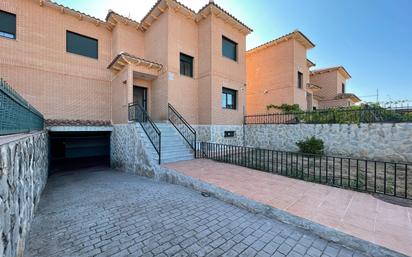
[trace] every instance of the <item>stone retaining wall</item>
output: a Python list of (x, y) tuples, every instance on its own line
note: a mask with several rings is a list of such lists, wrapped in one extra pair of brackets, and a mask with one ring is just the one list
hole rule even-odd
[[(197, 133), (197, 141), (210, 142), (234, 145), (243, 145), (243, 125), (193, 125), (193, 126)], [(224, 137), (224, 131), (235, 131), (235, 137)]]
[(136, 124), (124, 124), (120, 125), (113, 125), (113, 130), (111, 134), (110, 159), (112, 168), (148, 177), (153, 177), (155, 167), (159, 165), (149, 156), (149, 152), (145, 147), (141, 139), (138, 135)]
[(245, 145), (255, 147), (286, 151), (299, 151), (295, 143), (306, 138), (313, 136), (320, 138), (324, 141), (326, 154), (331, 155), (387, 161), (406, 162), (412, 163), (412, 123), (406, 123), (384, 124), (375, 123), (371, 124), (305, 124), (287, 125), (283, 124), (263, 125), (249, 125), (245, 126)]
[(28, 234), (33, 217), (34, 212), (46, 183), (48, 175), (48, 140), (46, 131), (22, 136), (10, 137), (8, 141), (1, 144), (0, 147), (1, 156), (0, 161), (0, 256), (9, 257), (23, 256), (25, 241)]

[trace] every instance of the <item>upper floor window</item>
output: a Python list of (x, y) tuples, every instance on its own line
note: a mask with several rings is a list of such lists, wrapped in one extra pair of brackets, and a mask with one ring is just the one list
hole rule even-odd
[(93, 38), (92, 38), (69, 31), (66, 31), (66, 51), (72, 53), (92, 58), (97, 59), (98, 59), (98, 40)]
[(16, 39), (16, 15), (14, 14), (2, 11), (0, 11), (0, 37), (2, 37), (12, 39)]
[(346, 84), (342, 83), (342, 93), (345, 94), (346, 92), (345, 85)]
[(223, 36), (222, 39), (222, 55), (226, 57), (235, 61), (237, 61), (237, 50), (238, 44), (235, 42)]
[(193, 77), (193, 60), (194, 58), (188, 55), (181, 53), (180, 54), (180, 74), (185, 76), (192, 77)]
[(302, 72), (298, 72), (298, 77), (297, 84), (298, 82), (297, 87), (300, 89), (304, 88), (303, 87), (303, 74)]
[(222, 107), (226, 109), (236, 109), (237, 107), (237, 91), (235, 90), (230, 89), (226, 88), (222, 88)]

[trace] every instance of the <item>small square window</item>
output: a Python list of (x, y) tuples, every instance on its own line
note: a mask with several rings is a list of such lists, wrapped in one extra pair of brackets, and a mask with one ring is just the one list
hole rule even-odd
[(222, 55), (226, 57), (235, 61), (237, 61), (237, 48), (238, 44), (235, 42), (223, 36), (222, 39)]
[(16, 15), (14, 14), (2, 11), (0, 11), (0, 37), (2, 37), (12, 39), (16, 39)]
[(98, 59), (98, 40), (93, 38), (89, 37), (73, 32), (69, 31), (66, 31), (66, 50), (67, 52), (76, 54), (91, 58)]
[(237, 107), (237, 91), (235, 90), (230, 89), (226, 88), (222, 88), (222, 107), (226, 109), (236, 109)]
[(194, 58), (188, 55), (181, 53), (180, 54), (180, 74), (185, 76), (192, 77), (193, 77), (193, 60)]

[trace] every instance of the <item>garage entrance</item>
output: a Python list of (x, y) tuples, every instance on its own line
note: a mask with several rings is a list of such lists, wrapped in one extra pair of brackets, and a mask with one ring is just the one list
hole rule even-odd
[(106, 167), (110, 166), (110, 132), (100, 132), (49, 132), (50, 156), (50, 173), (69, 170), (82, 169), (96, 167)]

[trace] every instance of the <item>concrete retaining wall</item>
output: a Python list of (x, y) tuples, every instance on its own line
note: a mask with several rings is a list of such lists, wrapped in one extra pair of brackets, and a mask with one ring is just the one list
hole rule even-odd
[(245, 145), (249, 146), (286, 151), (299, 151), (296, 142), (314, 136), (323, 140), (325, 144), (326, 154), (331, 155), (378, 160), (404, 162), (412, 163), (412, 123), (381, 124), (375, 123), (373, 124), (362, 124), (358, 125), (354, 124), (308, 124), (286, 125), (281, 124), (265, 125), (249, 125), (245, 126)]
[(0, 256), (11, 257), (22, 256), (23, 254), (25, 243), (30, 227), (33, 218), (34, 212), (46, 183), (48, 175), (48, 142), (47, 133), (43, 132), (32, 134), (11, 136), (6, 140), (2, 139), (0, 147), (1, 156), (0, 161)]

